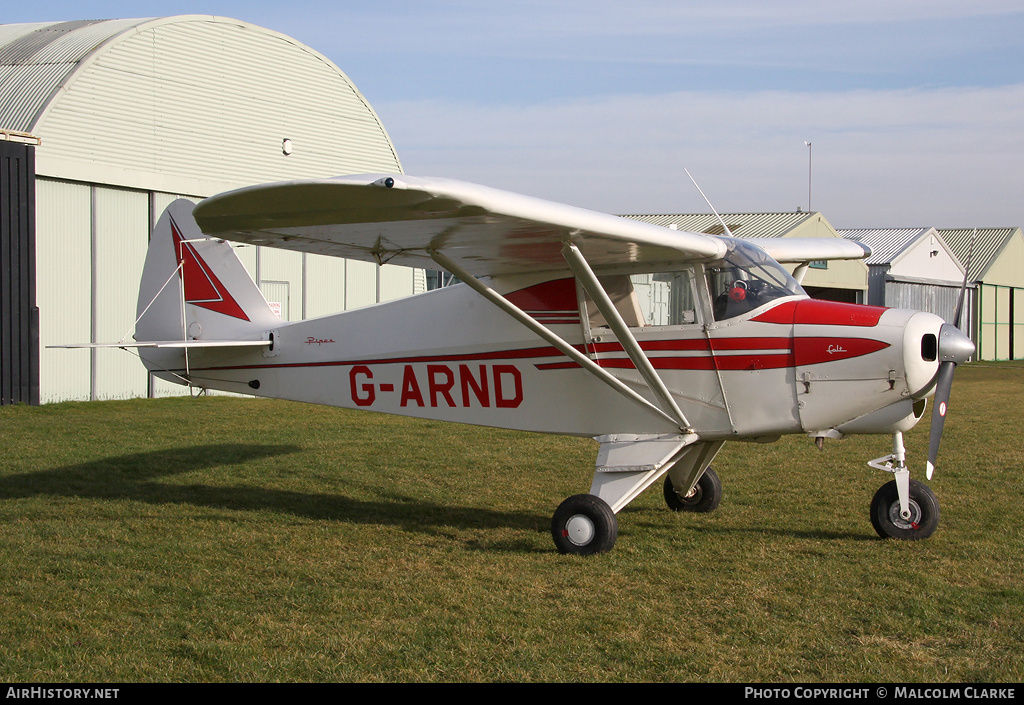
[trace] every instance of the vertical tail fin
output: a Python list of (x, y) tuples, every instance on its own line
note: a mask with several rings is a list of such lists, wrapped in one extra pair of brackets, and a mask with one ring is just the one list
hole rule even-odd
[[(169, 205), (161, 216), (152, 234), (140, 284), (135, 335), (136, 342), (160, 342), (249, 341), (265, 339), (267, 331), (282, 325), (227, 241), (209, 239), (201, 233), (192, 216), (193, 203), (180, 198)], [(143, 356), (147, 366), (154, 371), (181, 368), (182, 349), (149, 349)]]

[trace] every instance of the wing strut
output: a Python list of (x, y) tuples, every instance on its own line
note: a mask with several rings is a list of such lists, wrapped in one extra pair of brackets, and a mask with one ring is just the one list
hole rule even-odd
[(513, 304), (506, 298), (482, 282), (442, 253), (431, 248), (426, 251), (436, 263), (456, 276), (462, 281), (547, 342), (606, 384), (627, 398), (676, 427), (680, 426), (679, 421), (663, 411), (616, 378), (566, 341)]
[(617, 337), (619, 342), (651, 390), (661, 403), (663, 411), (674, 418), (682, 429), (690, 429), (690, 425), (668, 389), (635, 338), (579, 249), (569, 241), (563, 245), (562, 253), (577, 278), (591, 297)]

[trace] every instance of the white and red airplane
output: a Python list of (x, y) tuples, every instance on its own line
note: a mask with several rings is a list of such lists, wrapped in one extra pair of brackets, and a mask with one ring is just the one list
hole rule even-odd
[[(721, 499), (721, 484), (710, 464), (726, 441), (773, 441), (785, 434), (806, 434), (818, 440), (860, 433), (891, 434), (892, 453), (868, 463), (895, 476), (876, 493), (869, 510), (874, 528), (882, 537), (921, 539), (938, 526), (939, 502), (926, 484), (910, 478), (901, 436), (922, 418), (927, 396), (937, 395), (926, 476), (933, 472), (954, 367), (974, 354), (974, 345), (956, 327), (929, 313), (811, 300), (797, 283), (812, 260), (864, 258), (869, 252), (859, 243), (838, 239), (742, 239), (679, 231), (457, 181), (396, 175), (353, 176), (252, 186), (193, 203), (180, 199), (166, 209), (154, 231), (141, 282), (134, 344), (148, 369), (163, 379), (196, 387), (488, 426), (597, 438), (600, 444), (591, 492), (568, 497), (553, 514), (552, 535), (559, 552), (596, 554), (611, 549), (618, 534), (617, 512), (663, 476), (666, 504), (676, 511), (712, 511)], [(289, 323), (274, 314), (227, 240), (368, 261), (447, 270), (462, 284), (335, 315)], [(667, 301), (656, 318), (643, 313), (635, 288), (640, 281), (656, 283)], [(798, 263), (794, 278), (779, 263)]]

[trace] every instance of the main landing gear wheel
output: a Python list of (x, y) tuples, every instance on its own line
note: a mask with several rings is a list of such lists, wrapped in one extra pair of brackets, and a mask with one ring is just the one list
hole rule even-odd
[(552, 517), (552, 535), (557, 549), (563, 554), (590, 555), (607, 552), (613, 547), (618, 535), (618, 524), (616, 515), (605, 501), (595, 495), (583, 494), (570, 497), (561, 503)]
[(896, 481), (894, 480), (880, 487), (873, 498), (870, 510), (872, 525), (881, 538), (889, 538), (909, 540), (919, 540), (927, 538), (936, 530), (939, 520), (939, 502), (928, 486), (918, 480), (910, 480), (909, 491), (909, 517), (901, 517), (899, 500)]
[(722, 486), (719, 478), (712, 468), (708, 467), (689, 494), (685, 496), (676, 491), (670, 477), (666, 475), (664, 486), (664, 496), (667, 506), (674, 511), (699, 512), (710, 512), (717, 508), (722, 498)]

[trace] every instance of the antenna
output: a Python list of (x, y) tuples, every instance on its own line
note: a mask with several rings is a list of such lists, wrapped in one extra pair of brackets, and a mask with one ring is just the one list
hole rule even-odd
[(715, 215), (729, 237), (734, 237), (730, 229), (714, 207), (711, 202), (701, 189), (690, 173), (684, 167), (684, 171), (693, 183)]
[(811, 205), (812, 171), (812, 143), (809, 141), (804, 141), (805, 145), (808, 149), (808, 212), (811, 213), (813, 212)]

